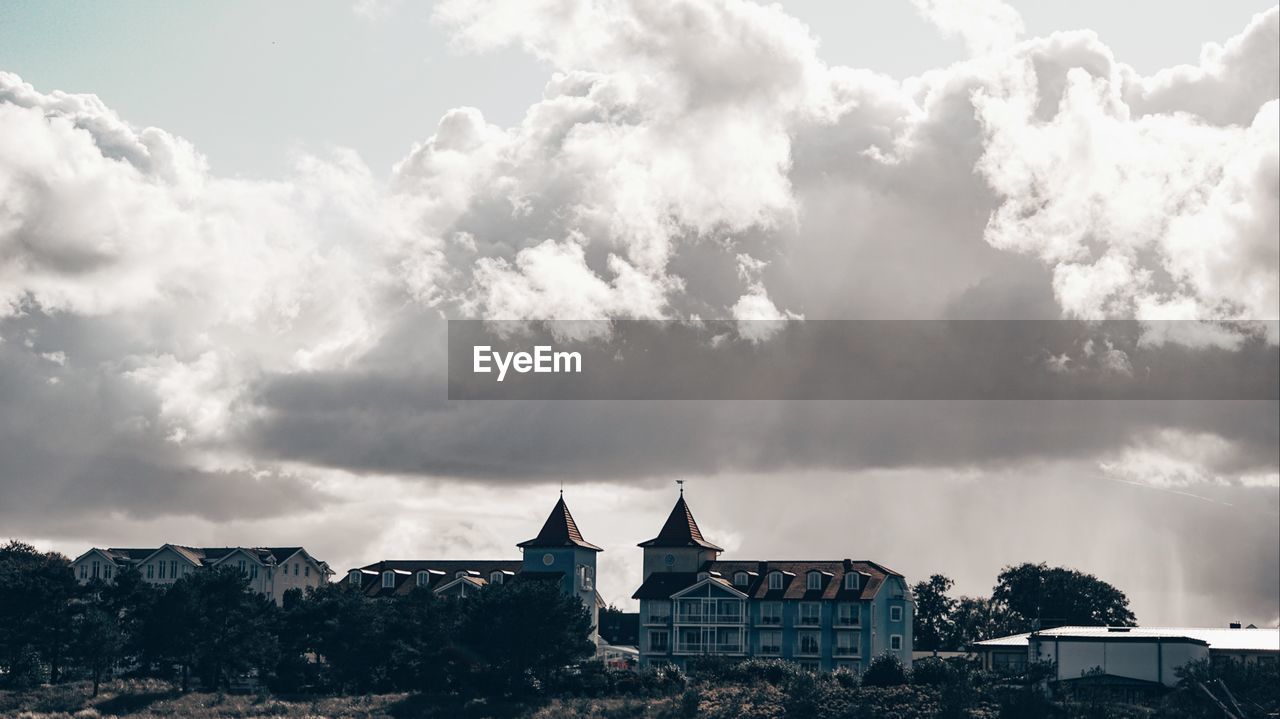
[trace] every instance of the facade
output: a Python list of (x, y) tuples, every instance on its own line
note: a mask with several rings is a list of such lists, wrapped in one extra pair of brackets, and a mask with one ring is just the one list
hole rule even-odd
[(874, 562), (848, 559), (797, 561), (720, 560), (721, 549), (703, 537), (682, 493), (658, 536), (639, 545), (644, 551), (642, 584), (632, 597), (640, 601), (640, 666), (670, 663), (684, 667), (690, 657), (710, 655), (730, 657), (773, 657), (793, 660), (810, 669), (829, 671), (840, 667), (859, 673), (872, 658), (886, 652), (897, 655), (904, 665), (911, 666), (913, 600), (904, 576)]
[(72, 568), (78, 581), (85, 583), (97, 579), (110, 582), (127, 568), (136, 567), (145, 583), (166, 586), (202, 567), (227, 566), (237, 567), (248, 576), (252, 588), (281, 604), (285, 591), (296, 588), (304, 591), (327, 583), (332, 572), (325, 562), (315, 559), (302, 547), (191, 547), (167, 543), (157, 548), (92, 548), (73, 561)]
[(1236, 628), (1085, 627), (1067, 626), (1031, 633), (1008, 636), (976, 643), (972, 649), (982, 658), (984, 669), (1018, 670), (1035, 661), (1054, 664), (1056, 680), (1065, 681), (1101, 676), (1113, 680), (1174, 687), (1178, 681), (1176, 670), (1189, 662), (1208, 659), (1213, 662), (1277, 662), (1280, 658), (1280, 629)]
[(418, 588), (425, 588), (444, 596), (466, 597), (490, 584), (533, 579), (557, 582), (563, 592), (577, 597), (591, 613), (592, 639), (598, 643), (599, 610), (602, 603), (596, 588), (596, 555), (603, 550), (584, 539), (563, 498), (562, 494), (536, 537), (517, 544), (523, 554), (522, 558), (503, 560), (385, 560), (349, 570), (342, 582), (370, 597), (387, 597), (407, 594)]

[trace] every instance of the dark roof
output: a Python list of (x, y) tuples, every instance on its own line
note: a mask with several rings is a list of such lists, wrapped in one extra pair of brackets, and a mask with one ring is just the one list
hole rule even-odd
[(682, 493), (657, 537), (640, 543), (639, 547), (682, 547), (695, 546), (720, 551), (724, 550), (704, 539)]
[[(518, 576), (522, 566), (522, 560), (435, 560), (413, 559), (409, 560), (385, 560), (358, 568), (362, 572), (361, 593), (367, 596), (395, 596), (408, 594), (418, 587), (417, 574), (421, 571), (429, 572), (428, 588), (433, 590), (455, 581), (457, 571), (472, 573), (472, 578), (481, 584), (487, 584), (492, 572), (499, 571)], [(393, 571), (397, 573), (395, 587), (383, 588), (381, 576), (384, 571)], [(341, 585), (350, 585), (350, 570), (341, 581)]]
[(561, 496), (548, 517), (538, 535), (533, 539), (522, 542), (516, 546), (524, 548), (573, 546), (598, 552), (603, 550), (597, 546), (585, 541), (562, 496)]
[[(704, 562), (698, 572), (653, 572), (633, 595), (633, 599), (666, 599), (698, 582), (697, 575), (701, 572), (715, 573), (725, 583), (754, 599), (767, 600), (779, 599), (812, 600), (853, 600), (870, 599), (876, 595), (888, 576), (902, 576), (873, 562), (847, 559), (840, 560), (762, 561), (736, 560)], [(768, 575), (775, 571), (782, 571), (785, 579), (781, 590), (769, 590)], [(855, 571), (862, 576), (857, 590), (844, 590), (844, 575)], [(813, 570), (822, 573), (822, 586), (813, 590), (807, 589), (807, 574)], [(749, 573), (747, 585), (733, 585), (734, 575), (740, 571)]]
[(639, 613), (601, 611), (599, 615), (599, 632), (602, 639), (609, 644), (639, 646)]
[[(164, 548), (168, 548), (184, 557), (197, 566), (208, 566), (237, 551), (243, 551), (255, 557), (263, 564), (278, 564), (302, 549), (302, 547), (197, 547), (172, 544), (167, 544), (159, 547), (143, 548), (109, 548), (102, 551), (117, 562), (130, 563), (139, 563)], [(321, 567), (326, 567), (326, 563), (316, 560)]]

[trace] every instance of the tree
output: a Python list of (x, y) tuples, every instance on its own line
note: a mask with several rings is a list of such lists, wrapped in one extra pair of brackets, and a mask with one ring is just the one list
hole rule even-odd
[(274, 602), (249, 588), (247, 575), (235, 567), (219, 567), (198, 571), (180, 578), (158, 598), (144, 628), (144, 643), (148, 656), (156, 661), (180, 666), (183, 692), (188, 689), (191, 671), (199, 672), (208, 686), (223, 686), (234, 674), (251, 669), (264, 669), (275, 664), (277, 646), (273, 624), (276, 609)]
[(0, 549), (0, 665), (7, 683), (20, 684), (39, 681), (47, 667), (50, 682), (58, 682), (72, 646), (71, 617), (71, 601), (81, 592), (66, 556), (53, 552), (41, 553), (32, 546), (18, 541), (11, 541)]
[(102, 675), (120, 659), (126, 643), (126, 637), (121, 627), (119, 615), (98, 596), (93, 596), (79, 607), (74, 619), (74, 656), (83, 668), (90, 672), (93, 684), (92, 696), (98, 696)]
[(554, 582), (531, 579), (487, 586), (464, 603), (459, 632), (459, 641), (481, 661), (481, 670), (501, 686), (514, 690), (526, 678), (544, 682), (552, 673), (590, 657), (594, 649), (589, 637), (592, 626), (589, 612), (576, 597), (564, 594)]
[(950, 632), (943, 644), (950, 651), (962, 651), (975, 642), (1021, 632), (1021, 620), (1013, 615), (1002, 605), (989, 598), (964, 596), (958, 599), (952, 609)]
[(1045, 564), (1024, 564), (1007, 567), (999, 574), (992, 598), (1018, 617), (1018, 632), (1067, 625), (1116, 626), (1133, 626), (1137, 620), (1128, 605), (1128, 599), (1122, 591), (1092, 575), (1061, 567), (1049, 567)]
[(954, 621), (952, 615), (956, 602), (946, 594), (955, 585), (952, 580), (942, 574), (934, 574), (926, 581), (916, 583), (912, 590), (915, 600), (913, 636), (916, 649), (930, 651), (949, 649), (947, 645), (950, 638), (954, 636)]

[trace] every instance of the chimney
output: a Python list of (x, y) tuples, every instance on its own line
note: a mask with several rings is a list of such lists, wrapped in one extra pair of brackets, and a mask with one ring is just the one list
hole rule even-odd
[(849, 558), (844, 558), (843, 561), (843, 568), (845, 572), (851, 571), (852, 567), (852, 560)]
[(1229, 629), (1242, 629), (1242, 624), (1238, 621), (1234, 621), (1229, 624)]

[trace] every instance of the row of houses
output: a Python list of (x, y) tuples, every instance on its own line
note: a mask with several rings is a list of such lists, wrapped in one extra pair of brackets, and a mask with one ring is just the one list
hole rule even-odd
[[(557, 582), (563, 592), (579, 599), (590, 614), (600, 658), (615, 665), (684, 666), (693, 658), (707, 656), (781, 658), (814, 670), (847, 669), (858, 673), (871, 658), (891, 653), (909, 667), (912, 661), (914, 601), (906, 577), (878, 562), (863, 559), (769, 560), (722, 558), (724, 549), (704, 537), (682, 492), (656, 536), (638, 544), (643, 553), (642, 577), (632, 596), (639, 603), (639, 614), (613, 618), (601, 640), (601, 611), (605, 604), (596, 585), (597, 558), (602, 548), (586, 541), (561, 494), (535, 537), (515, 544), (521, 556), (500, 560), (386, 559), (350, 569), (337, 581), (372, 599), (400, 596), (419, 589), (464, 598), (490, 585), (526, 579)], [(1103, 676), (1122, 682), (1169, 686), (1176, 682), (1176, 669), (1195, 659), (1275, 662), (1280, 655), (1280, 629), (1062, 627), (976, 643), (971, 652), (989, 669), (1017, 669), (1033, 662), (1053, 662), (1061, 680)], [(144, 581), (166, 585), (201, 567), (234, 566), (246, 573), (253, 588), (280, 603), (286, 590), (318, 587), (331, 581), (332, 570), (301, 547), (240, 547), (200, 548), (168, 544), (154, 548), (93, 548), (73, 561), (73, 570), (81, 581), (111, 580), (127, 567), (137, 568)]]

